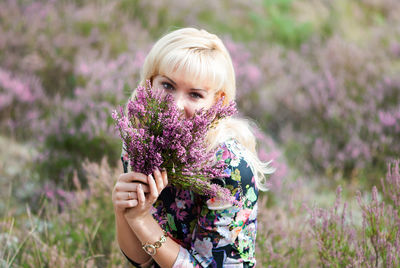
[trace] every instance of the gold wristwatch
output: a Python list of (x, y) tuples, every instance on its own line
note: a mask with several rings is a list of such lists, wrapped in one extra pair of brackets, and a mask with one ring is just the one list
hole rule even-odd
[(164, 234), (161, 236), (160, 240), (155, 242), (154, 244), (146, 243), (142, 246), (142, 248), (145, 252), (151, 256), (153, 256), (156, 254), (157, 250), (157, 249), (161, 247), (164, 242), (165, 244), (167, 237), (167, 233), (164, 229)]

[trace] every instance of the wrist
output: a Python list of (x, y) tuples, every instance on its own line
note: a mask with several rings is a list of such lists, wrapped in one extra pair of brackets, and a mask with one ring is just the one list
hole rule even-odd
[(116, 217), (121, 218), (125, 218), (124, 215), (125, 209), (120, 209), (116, 207), (114, 207), (114, 213)]
[(147, 242), (142, 244), (142, 248), (148, 255), (153, 256), (157, 253), (157, 249), (161, 247), (166, 241), (168, 236), (167, 237), (167, 233), (164, 229), (163, 233), (158, 241), (154, 242), (155, 243)]
[(144, 215), (133, 217), (128, 217), (126, 213), (125, 212), (124, 216), (126, 220), (133, 229), (136, 229), (136, 227), (142, 227), (149, 223), (150, 221), (154, 220), (153, 216), (149, 212)]

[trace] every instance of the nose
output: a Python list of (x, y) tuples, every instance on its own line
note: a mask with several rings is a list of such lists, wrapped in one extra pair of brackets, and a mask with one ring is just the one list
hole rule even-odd
[(174, 98), (175, 104), (178, 108), (178, 109), (183, 110), (184, 110), (184, 100), (182, 96), (180, 95), (182, 94), (175, 94)]
[(189, 108), (187, 103), (183, 95), (184, 94), (175, 94), (174, 97), (175, 104), (179, 110), (183, 111), (185, 113), (185, 117), (188, 118), (189, 118)]

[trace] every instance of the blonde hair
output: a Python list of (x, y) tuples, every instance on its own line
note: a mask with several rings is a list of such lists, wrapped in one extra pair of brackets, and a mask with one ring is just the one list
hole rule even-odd
[(207, 81), (215, 89), (225, 95), (224, 103), (228, 103), (235, 99), (236, 88), (235, 83), (235, 75), (231, 58), (226, 48), (220, 39), (216, 35), (211, 34), (204, 30), (199, 30), (192, 28), (183, 28), (172, 32), (164, 36), (156, 42), (147, 56), (144, 63), (141, 74), (141, 85), (145, 85), (147, 80), (152, 81), (152, 78), (158, 74), (165, 75), (166, 73), (177, 72), (181, 73), (187, 77), (191, 77), (195, 80)]
[[(174, 72), (179, 72), (188, 77), (192, 77), (196, 79), (208, 81), (212, 87), (216, 90), (216, 96), (224, 96), (224, 105), (235, 99), (236, 91), (235, 73), (230, 55), (223, 43), (217, 36), (206, 31), (192, 28), (183, 28), (172, 32), (164, 36), (155, 43), (145, 60), (141, 73), (141, 79), (140, 84), (144, 87), (148, 79), (151, 81), (158, 74), (164, 75)], [(268, 166), (269, 162), (265, 163), (259, 160), (256, 151), (256, 140), (251, 130), (249, 121), (243, 119), (233, 118), (229, 118), (220, 121), (217, 126), (208, 133), (207, 138), (209, 149), (215, 148), (221, 143), (231, 138), (236, 139), (241, 145), (245, 147), (246, 155), (245, 159), (249, 164), (255, 177), (257, 187), (261, 190), (268, 190), (265, 175), (273, 173), (274, 169)], [(133, 92), (131, 98), (136, 93)]]

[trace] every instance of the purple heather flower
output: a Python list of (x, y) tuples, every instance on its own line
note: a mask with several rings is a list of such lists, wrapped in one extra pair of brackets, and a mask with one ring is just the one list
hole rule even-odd
[(207, 151), (205, 139), (209, 129), (215, 126), (220, 119), (233, 115), (236, 111), (234, 101), (227, 105), (223, 105), (223, 98), (208, 110), (201, 109), (194, 114), (192, 118), (185, 118), (184, 114), (177, 108), (170, 94), (163, 95), (161, 91), (153, 90), (149, 82), (144, 86), (137, 87), (135, 98), (127, 103), (127, 116), (121, 107), (120, 112), (114, 111), (112, 115), (130, 161), (130, 165), (133, 171), (149, 174), (156, 168), (166, 168), (172, 184), (180, 188), (190, 189), (199, 194), (218, 198), (222, 200), (231, 201), (230, 191), (209, 181), (214, 178), (230, 176), (225, 172), (226, 164), (222, 161), (216, 161), (215, 156), (216, 150)]

